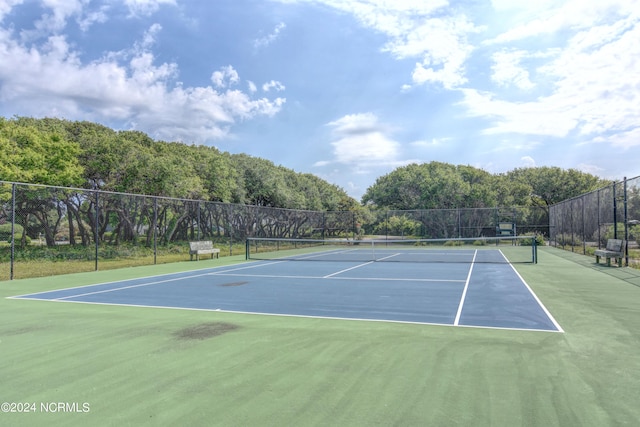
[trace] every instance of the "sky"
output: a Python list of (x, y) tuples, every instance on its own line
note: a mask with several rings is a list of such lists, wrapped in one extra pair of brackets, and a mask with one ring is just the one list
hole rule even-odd
[(344, 189), (358, 200), (377, 179), (403, 165), (436, 161), (477, 167), (496, 174), (523, 167), (552, 166), (576, 169), (613, 180), (640, 175), (640, 2), (634, 0), (71, 0), (0, 0), (0, 116), (54, 117), (97, 122), (117, 130), (139, 130), (158, 140), (208, 145), (230, 153), (246, 153), (303, 173), (312, 173)]

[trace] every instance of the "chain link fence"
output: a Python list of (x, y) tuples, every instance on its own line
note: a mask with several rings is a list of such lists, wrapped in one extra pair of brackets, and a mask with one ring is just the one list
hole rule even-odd
[(106, 192), (102, 191), (0, 182), (0, 280), (22, 277), (46, 276), (61, 273), (89, 271), (127, 266), (183, 261), (188, 258), (188, 242), (196, 240), (212, 240), (224, 255), (244, 254), (244, 240), (249, 237), (318, 238), (349, 235), (353, 233), (355, 221), (353, 212), (335, 213), (296, 210)]
[(371, 222), (364, 227), (367, 234), (384, 235), (388, 237), (401, 238), (405, 236), (411, 236), (423, 238), (436, 238), (440, 239), (459, 238), (495, 237), (500, 223), (511, 224), (514, 235), (532, 234), (549, 235), (548, 211), (540, 207), (513, 207), (509, 208), (469, 208), (447, 209), (411, 210), (393, 210), (377, 212)]
[[(368, 235), (383, 238), (456, 238), (494, 237), (499, 233), (498, 224), (511, 224), (513, 235), (538, 234), (561, 246), (571, 238), (574, 250), (588, 240), (580, 236), (599, 234), (595, 241), (602, 245), (609, 233), (609, 225), (614, 224), (611, 204), (613, 188), (601, 189), (595, 196), (590, 194), (550, 207), (468, 208), (399, 211), (391, 210), (329, 212), (287, 209), (107, 192), (103, 191), (4, 182), (0, 181), (0, 280), (75, 272), (182, 261), (188, 260), (188, 241), (210, 240), (221, 249), (221, 255), (239, 255), (244, 253), (244, 243), (247, 237), (290, 238), (339, 238), (358, 239)], [(620, 198), (625, 190), (634, 201), (629, 203), (629, 209), (638, 212), (638, 183), (637, 179), (626, 187), (618, 182), (614, 187), (617, 191), (615, 198)], [(602, 200), (593, 208), (593, 196)], [(613, 232), (624, 233), (620, 224)], [(628, 226), (630, 235), (635, 236), (636, 230)], [(594, 224), (585, 222), (585, 218), (594, 219)]]
[(640, 251), (638, 247), (638, 240), (640, 236), (640, 176), (618, 182), (614, 182), (603, 188), (550, 206), (550, 244), (560, 248), (592, 256), (597, 249), (606, 247), (607, 239), (625, 239), (625, 266), (640, 266)]

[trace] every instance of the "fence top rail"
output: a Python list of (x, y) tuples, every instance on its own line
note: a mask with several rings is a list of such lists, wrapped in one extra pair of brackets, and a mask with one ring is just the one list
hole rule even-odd
[[(5, 181), (0, 180), (0, 185), (14, 185), (26, 187), (39, 187), (47, 189), (53, 189), (70, 191), (95, 193), (112, 195), (138, 197), (142, 197), (160, 200), (183, 202), (192, 202), (224, 205), (245, 208), (271, 209), (276, 210), (301, 212), (318, 213), (324, 213), (330, 211), (318, 211), (307, 209), (303, 209), (285, 208), (268, 206), (250, 205), (217, 201), (211, 201), (200, 199), (177, 198), (175, 197), (149, 195), (140, 193), (139, 194), (133, 193), (118, 192), (106, 190), (74, 187), (69, 187), (41, 184), (35, 184), (19, 182)], [(341, 212), (352, 212), (350, 211), (338, 211)]]
[(640, 180), (640, 174), (639, 176), (628, 178), (625, 177), (623, 180), (618, 181), (612, 180), (610, 184), (592, 191), (558, 202), (549, 206), (554, 207), (566, 203), (570, 202), (574, 200), (581, 199), (591, 194), (593, 194), (615, 186), (619, 184), (623, 184), (625, 182), (636, 180)]

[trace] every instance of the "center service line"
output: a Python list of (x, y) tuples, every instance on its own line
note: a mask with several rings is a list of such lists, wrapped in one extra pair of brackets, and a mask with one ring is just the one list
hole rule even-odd
[(373, 263), (373, 261), (371, 261), (359, 265), (333, 273), (322, 277), (325, 278), (329, 278), (342, 273), (345, 272), (362, 267)]
[(458, 326), (464, 304), (465, 299), (469, 284), (475, 261), (477, 253), (475, 249), (474, 254), (468, 274), (463, 291), (454, 323), (454, 326)]

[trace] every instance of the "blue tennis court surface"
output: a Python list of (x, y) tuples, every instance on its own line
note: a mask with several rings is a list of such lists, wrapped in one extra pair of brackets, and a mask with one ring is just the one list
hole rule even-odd
[(256, 261), (243, 264), (66, 289), (19, 296), (13, 298), (87, 303), (143, 306), (290, 316), (297, 316), (496, 328), (502, 328), (562, 332), (561, 328), (517, 272), (510, 264), (474, 263), (421, 263)]

